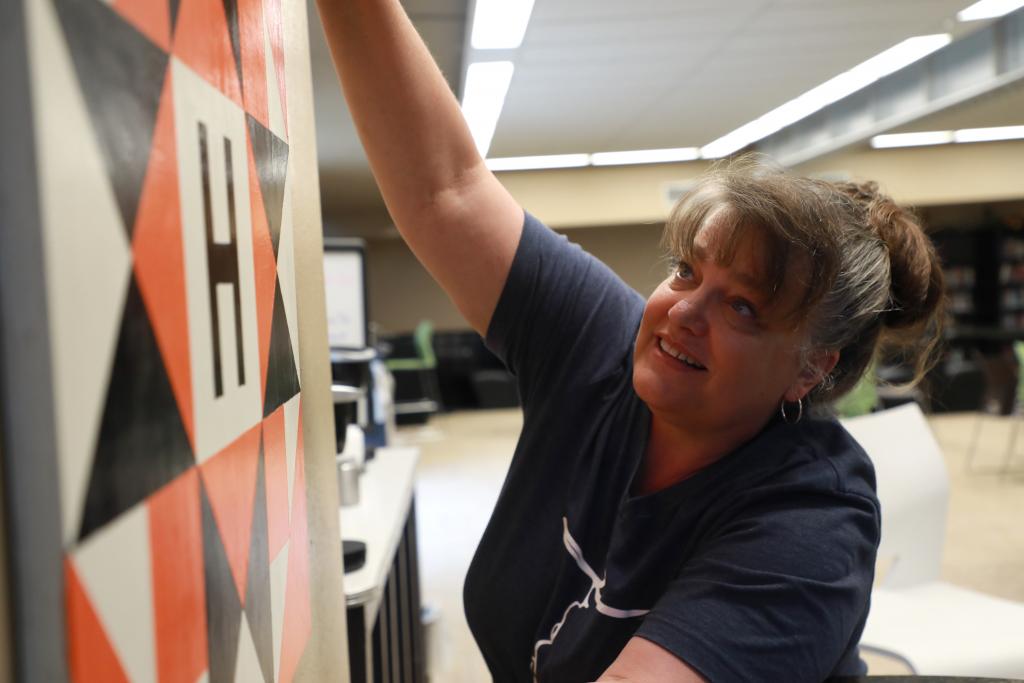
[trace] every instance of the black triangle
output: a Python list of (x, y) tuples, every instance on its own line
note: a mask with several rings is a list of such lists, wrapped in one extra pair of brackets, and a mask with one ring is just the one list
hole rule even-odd
[(69, 0), (54, 0), (97, 140), (104, 156), (108, 176), (115, 194), (129, 240), (132, 234), (140, 195), (147, 168), (159, 102), (169, 57), (104, 3)]
[(269, 415), (300, 391), (299, 379), (297, 373), (279, 280), (275, 279), (275, 294), (271, 332), (264, 406), (264, 418)]
[(202, 516), (203, 544), (209, 674), (209, 681), (234, 681), (237, 661), (238, 643), (242, 608), (223, 544), (204, 485), (200, 484)]
[(223, 0), (224, 10), (228, 25), (233, 55), (239, 84), (244, 87), (244, 82), (242, 77), (241, 58), (241, 51), (239, 31), (238, 8), (238, 4), (237, 0)]
[(280, 139), (253, 117), (247, 114), (255, 164), (276, 259), (279, 249), (280, 235), (286, 174), (289, 150), (287, 143)]
[(271, 614), (270, 569), (265, 477), (265, 460), (263, 444), (261, 436), (256, 487), (249, 553), (245, 606), (244, 608), (263, 675), (265, 683), (273, 683), (274, 677), (273, 636)]
[(174, 32), (176, 28), (176, 24), (180, 2), (180, 0), (169, 0), (170, 23), (172, 39), (171, 43), (173, 44), (173, 40)]
[(87, 491), (80, 532), (80, 540), (145, 498), (194, 464), (194, 457), (137, 284), (133, 276), (127, 294)]

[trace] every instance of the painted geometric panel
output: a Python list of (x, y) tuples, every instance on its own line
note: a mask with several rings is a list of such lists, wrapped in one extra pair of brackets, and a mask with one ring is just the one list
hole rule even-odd
[(173, 53), (197, 75), (231, 101), (242, 107), (241, 92), (237, 67), (231, 45), (228, 21), (222, 0), (179, 0), (173, 38)]
[(273, 314), (269, 350), (269, 357), (264, 404), (264, 416), (267, 416), (282, 405), (299, 391), (298, 369), (295, 360), (286, 311), (282, 296), (280, 284), (275, 287)]
[(68, 655), (70, 675), (73, 681), (108, 681), (112, 683), (128, 683), (128, 677), (83, 586), (73, 565), (69, 560), (65, 560), (65, 599), (66, 619), (69, 649)]
[(289, 548), (287, 542), (272, 562), (270, 568), (271, 609), (272, 619), (272, 633), (274, 669), (275, 673), (279, 670), (279, 664), (281, 660), (281, 646), (284, 636), (284, 610), (289, 562)]
[(166, 0), (114, 0), (112, 6), (123, 18), (162, 50), (166, 52), (170, 50), (171, 19), (171, 9)]
[(193, 683), (207, 668), (207, 650), (206, 605), (202, 516), (197, 469), (192, 468), (148, 499), (154, 593), (154, 604), (158, 678), (161, 683)]
[(290, 515), (289, 504), (289, 491), (288, 461), (285, 450), (284, 406), (273, 413), (263, 421), (263, 443), (265, 474), (266, 502), (268, 525), (268, 549), (269, 556), (272, 562), (288, 540)]
[[(278, 261), (278, 275), (282, 293), (282, 300), (284, 304), (290, 339), (297, 366), (299, 366), (298, 325), (296, 298), (296, 279), (294, 249), (294, 227), (292, 219), (291, 194), (290, 187), (286, 189), (281, 230), (281, 246)], [(286, 181), (290, 184), (294, 181), (290, 178)]]
[(242, 607), (223, 542), (204, 486), (200, 486), (204, 558), (204, 576), (205, 586), (209, 673), (211, 681), (233, 681), (236, 667), (238, 637), (242, 615)]
[(244, 434), (220, 453), (206, 461), (201, 467), (202, 479), (234, 582), (240, 601), (245, 598), (251, 539), (253, 508), (257, 495), (257, 483), (260, 431), (258, 427)]
[(85, 502), (80, 538), (84, 538), (132, 506), (140, 502), (193, 464), (190, 445), (181, 420), (149, 320), (134, 279), (125, 302), (123, 316)]
[(265, 392), (270, 339), (272, 324), (275, 288), (277, 281), (277, 263), (268, 223), (253, 150), (250, 143), (248, 151), (248, 159), (253, 239), (254, 269), (259, 337), (261, 395)]
[(239, 634), (239, 641), (236, 648), (238, 653), (234, 681), (238, 683), (255, 683), (261, 681), (272, 681), (272, 678), (267, 678), (261, 666), (260, 658), (247, 619), (243, 618), (240, 623)]
[(268, 525), (265, 489), (266, 485), (264, 459), (262, 452), (258, 464), (256, 488), (252, 519), (251, 542), (249, 548), (249, 566), (244, 604), (245, 618), (263, 676), (264, 680), (273, 680), (274, 664), (273, 650), (272, 609), (268, 539)]
[(26, 7), (28, 29), (35, 39), (29, 42), (30, 75), (34, 85), (32, 94), (37, 126), (36, 145), (39, 190), (43, 197), (59, 197), (59, 201), (40, 201), (44, 229), (42, 234), (48, 284), (46, 292), (51, 338), (50, 354), (54, 377), (65, 378), (55, 395), (55, 414), (63, 544), (72, 543), (78, 535), (94, 449), (123, 312), (124, 299), (131, 277), (132, 260), (126, 231), (101, 150), (56, 11), (50, 2), (31, 2)]
[(308, 586), (309, 567), (308, 562), (308, 533), (306, 513), (304, 465), (300, 459), (296, 465), (295, 488), (293, 503), (284, 610), (283, 637), (278, 673), (280, 682), (287, 683), (291, 681), (308, 640), (311, 629), (311, 619)]
[[(176, 58), (171, 60), (182, 215), (185, 262), (186, 294), (189, 323), (196, 459), (199, 463), (226, 447), (238, 434), (260, 422), (262, 405), (259, 381), (259, 350), (256, 320), (256, 304), (246, 147), (247, 141), (244, 111)], [(188, 0), (182, 7), (181, 13), (200, 0)]]
[(293, 494), (295, 490), (296, 463), (302, 456), (299, 447), (299, 439), (301, 435), (301, 399), (299, 395), (284, 404), (284, 419), (285, 451), (288, 481), (288, 497), (289, 515), (293, 509)]
[(285, 188), (285, 181), (287, 166), (288, 149), (286, 143), (275, 135), (251, 115), (246, 118), (251, 138), (256, 170), (275, 256), (278, 257)]
[(97, 532), (74, 550), (71, 557), (85, 593), (91, 600), (101, 624), (130, 681), (151, 681), (156, 679), (156, 656), (154, 620), (153, 580), (149, 531), (146, 506), (137, 506)]
[(173, 77), (168, 73), (164, 81), (164, 90), (158, 115), (148, 167), (138, 210), (132, 245), (136, 278), (146, 306), (185, 430), (194, 448), (193, 404), (187, 306), (184, 295), (185, 289), (184, 258), (172, 88)]
[(56, 0), (55, 4), (89, 110), (93, 127), (106, 161), (106, 168), (116, 195), (125, 228), (130, 231), (133, 227), (142, 183), (145, 172), (168, 55), (103, 3), (71, 0)]
[(62, 614), (67, 670), (75, 683), (95, 681), (291, 681), (314, 632), (309, 572), (311, 547), (332, 547), (338, 540), (309, 538), (298, 348), (292, 156), (289, 143), (284, 40), (306, 40), (284, 17), (280, 0), (24, 0), (42, 250), (48, 345), (40, 350), (52, 367), (59, 502), (61, 535)]

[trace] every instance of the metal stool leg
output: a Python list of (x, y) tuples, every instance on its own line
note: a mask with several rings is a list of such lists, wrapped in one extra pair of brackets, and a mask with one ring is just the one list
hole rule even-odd
[(974, 467), (974, 459), (976, 454), (981, 431), (981, 424), (985, 417), (984, 411), (978, 410), (970, 444), (968, 451), (967, 464), (967, 469), (968, 473), (982, 473), (984, 470), (979, 470)]

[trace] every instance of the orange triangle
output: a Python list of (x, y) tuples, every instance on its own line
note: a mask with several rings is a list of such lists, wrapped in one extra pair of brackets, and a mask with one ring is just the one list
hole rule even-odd
[(276, 262), (258, 175), (250, 135), (247, 129), (246, 137), (251, 207), (251, 219), (253, 238), (253, 253), (256, 287), (257, 322), (261, 380), (261, 396), (266, 396), (266, 382), (269, 360), (276, 278)]
[(311, 632), (311, 615), (309, 587), (308, 535), (306, 511), (306, 492), (302, 451), (301, 413), (300, 409), (299, 435), (296, 459), (291, 525), (291, 536), (289, 542), (288, 565), (285, 594), (283, 637), (278, 681), (282, 683), (291, 683)]
[(269, 555), (271, 562), (278, 554), (287, 541), (289, 533), (288, 481), (284, 419), (284, 406), (282, 405), (263, 421), (263, 430), (268, 529), (268, 539)]
[(189, 335), (179, 191), (171, 69), (168, 67), (156, 121), (146, 176), (141, 194), (133, 236), (133, 251), (135, 272), (185, 430), (194, 449), (193, 414)]
[(64, 566), (67, 654), (71, 682), (76, 683), (128, 683), (128, 677), (86, 593), (70, 559), (65, 556)]
[(241, 602), (245, 603), (248, 562), (257, 474), (260, 425), (256, 425), (230, 445), (200, 466), (214, 517), (223, 542), (229, 564)]
[(167, 0), (115, 0), (113, 7), (122, 16), (155, 44), (166, 52), (170, 50), (170, 10)]
[(202, 527), (198, 473), (193, 467), (147, 500), (152, 563), (154, 610), (158, 679), (161, 683), (193, 683), (208, 668), (206, 606)]
[(242, 99), (227, 20), (222, 0), (181, 0), (173, 40), (173, 53), (205, 80), (241, 107)]
[(238, 16), (243, 85), (246, 111), (269, 129), (269, 120), (267, 90), (267, 64), (266, 60), (269, 56), (265, 52), (263, 0), (238, 0)]

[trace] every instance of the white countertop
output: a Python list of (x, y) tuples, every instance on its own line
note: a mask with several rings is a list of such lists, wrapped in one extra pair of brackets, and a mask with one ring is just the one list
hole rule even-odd
[(367, 544), (365, 564), (359, 569), (345, 574), (343, 582), (347, 606), (367, 604), (379, 597), (393, 562), (395, 553), (403, 533), (412, 498), (415, 469), (419, 458), (419, 451), (415, 448), (377, 448), (374, 459), (367, 461), (365, 470), (360, 476), (360, 502), (356, 505), (338, 508), (342, 539), (362, 541)]

